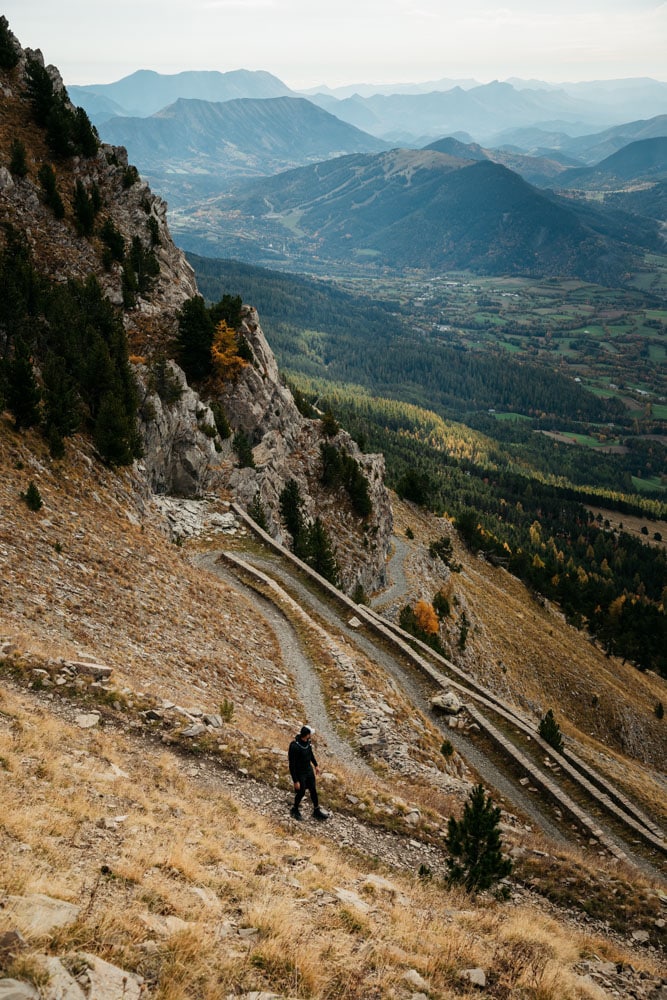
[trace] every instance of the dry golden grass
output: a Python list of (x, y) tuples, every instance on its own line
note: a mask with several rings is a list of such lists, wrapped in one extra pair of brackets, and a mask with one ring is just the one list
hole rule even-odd
[[(29, 939), (30, 948), (58, 953), (88, 951), (146, 977), (152, 995), (160, 1000), (183, 1000), (191, 996), (215, 1000), (235, 989), (270, 989), (286, 996), (353, 1000), (388, 997), (398, 990), (406, 971), (413, 968), (429, 982), (434, 997), (460, 997), (459, 970), (479, 964), (545, 1000), (592, 998), (598, 995), (574, 976), (572, 968), (590, 946), (577, 932), (535, 910), (489, 903), (483, 908), (438, 884), (389, 873), (393, 890), (366, 881), (367, 869), (334, 845), (311, 838), (296, 844), (283, 827), (231, 801), (222, 790), (212, 798), (209, 785), (189, 778), (187, 761), (119, 732), (81, 730), (41, 708), (29, 693), (4, 688), (0, 705), (0, 755), (3, 760), (3, 813), (0, 821), (1, 893), (41, 892), (80, 904), (79, 921), (44, 940)], [(41, 750), (50, 767), (39, 778), (35, 774), (37, 732), (45, 733)], [(102, 822), (121, 812), (128, 817), (111, 829)], [(335, 894), (340, 887), (357, 895), (342, 903)], [(110, 760), (125, 773), (110, 781)], [(0, 930), (9, 925), (6, 911), (0, 911)], [(22, 959), (28, 974), (32, 950)], [(185, 922), (169, 926), (169, 917)]]
[[(511, 911), (492, 902), (484, 908), (438, 885), (386, 871), (396, 890), (389, 893), (365, 881), (370, 864), (305, 830), (295, 843), (292, 831), (233, 800), (203, 759), (180, 756), (128, 728), (140, 706), (166, 699), (214, 712), (225, 699), (234, 704), (233, 721), (224, 724), (222, 739), (251, 751), (243, 766), (274, 784), (283, 779), (284, 761), (257, 747), (258, 725), (265, 748), (285, 746), (285, 719), (294, 722), (303, 714), (293, 684), (274, 680), (284, 672), (277, 640), (253, 604), (188, 562), (188, 550), (169, 545), (149, 509), (139, 527), (132, 474), (100, 471), (92, 489), (85, 443), (73, 441), (67, 467), (50, 463), (38, 438), (16, 435), (5, 422), (0, 441), (0, 633), (43, 660), (89, 653), (112, 666), (119, 687), (126, 686), (125, 707), (102, 728), (84, 731), (68, 721), (77, 705), (0, 684), (0, 775), (3, 797), (0, 825), (0, 890), (7, 893), (43, 892), (81, 905), (79, 921), (46, 941), (28, 942), (57, 954), (87, 950), (144, 976), (152, 995), (161, 1000), (218, 1000), (233, 991), (268, 989), (296, 997), (381, 1000), (404, 991), (403, 974), (414, 968), (430, 983), (433, 997), (460, 997), (459, 969), (481, 964), (546, 1000), (596, 996), (572, 974), (572, 964), (589, 946), (577, 931), (532, 909), (525, 918), (526, 949), (521, 950), (521, 924), (506, 940), (499, 932)], [(356, 814), (380, 821), (385, 806), (409, 802), (440, 824), (456, 803), (434, 787), (403, 784), (388, 769), (373, 777), (361, 777), (336, 764), (331, 798), (353, 787), (361, 802)], [(332, 642), (353, 659), (369, 695), (392, 704), (397, 730), (415, 714), (399, 692), (387, 686), (381, 669), (347, 645), (345, 638), (289, 613), (306, 647), (325, 666), (321, 678), (327, 700), (334, 701), (343, 677), (331, 653)], [(439, 764), (440, 736), (425, 718), (419, 761)], [(46, 502), (43, 511), (30, 515), (17, 497), (33, 478)], [(361, 905), (337, 899), (340, 887), (356, 893)], [(581, 862), (573, 857), (558, 872)]]

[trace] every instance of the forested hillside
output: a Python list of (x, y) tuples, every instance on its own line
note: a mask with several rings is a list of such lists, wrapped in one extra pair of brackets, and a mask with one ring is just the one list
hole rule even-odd
[[(470, 350), (418, 328), (400, 301), (377, 303), (323, 282), (191, 256), (202, 289), (213, 300), (232, 288), (259, 305), (281, 364), (304, 399), (332, 412), (368, 449), (385, 454), (389, 483), (405, 498), (453, 517), (470, 546), (510, 569), (544, 597), (559, 602), (572, 623), (587, 627), (609, 652), (619, 653), (639, 665), (667, 673), (667, 633), (664, 609), (667, 562), (658, 519), (665, 516), (665, 502), (636, 494), (633, 478), (639, 471), (650, 480), (665, 469), (665, 446), (653, 437), (629, 436), (617, 454), (563, 444), (543, 432), (556, 427), (583, 428), (630, 424), (626, 408), (616, 399), (592, 394), (569, 375), (492, 350)], [(632, 514), (643, 517), (654, 548), (588, 514), (591, 504), (615, 510), (619, 519)], [(513, 421), (497, 421), (492, 409), (513, 411)]]

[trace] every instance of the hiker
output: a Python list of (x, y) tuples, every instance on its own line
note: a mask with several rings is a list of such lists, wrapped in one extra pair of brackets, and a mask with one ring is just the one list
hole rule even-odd
[(289, 814), (295, 819), (299, 820), (303, 818), (299, 808), (301, 802), (307, 790), (309, 792), (313, 807), (313, 817), (320, 821), (328, 819), (328, 814), (320, 808), (316, 786), (316, 776), (319, 772), (318, 766), (311, 744), (312, 728), (304, 724), (289, 746), (288, 754), (289, 770), (294, 784), (295, 800)]

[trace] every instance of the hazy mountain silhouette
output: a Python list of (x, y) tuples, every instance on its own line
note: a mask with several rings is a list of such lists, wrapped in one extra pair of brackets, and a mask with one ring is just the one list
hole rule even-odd
[(303, 98), (280, 97), (261, 100), (243, 99), (215, 103), (207, 101), (181, 99), (149, 118), (120, 117), (109, 120), (100, 126), (100, 133), (106, 141), (127, 147), (131, 159), (141, 171), (154, 176), (165, 174), (192, 174), (219, 177), (265, 174), (351, 152), (374, 152), (387, 148), (385, 143), (341, 121)]
[(123, 114), (142, 117), (151, 115), (182, 98), (210, 101), (225, 101), (243, 98), (272, 98), (291, 95), (296, 96), (292, 90), (276, 77), (266, 71), (250, 71), (241, 69), (224, 73), (216, 71), (189, 71), (168, 75), (149, 70), (139, 70), (113, 83), (68, 87), (68, 92), (73, 102), (83, 107), (90, 114), (96, 100), (103, 98), (121, 109)]

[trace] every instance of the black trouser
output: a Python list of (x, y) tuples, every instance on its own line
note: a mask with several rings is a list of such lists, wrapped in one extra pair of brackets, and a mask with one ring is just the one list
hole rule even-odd
[(298, 777), (299, 789), (295, 794), (294, 809), (298, 809), (301, 802), (308, 790), (312, 803), (314, 809), (317, 809), (319, 805), (315, 775), (311, 773)]

